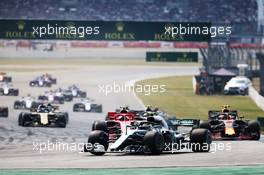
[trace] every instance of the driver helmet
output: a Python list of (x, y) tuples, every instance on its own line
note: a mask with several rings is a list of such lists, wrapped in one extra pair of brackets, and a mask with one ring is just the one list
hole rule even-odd
[(229, 113), (231, 111), (229, 110), (230, 106), (228, 105), (224, 105), (222, 108), (222, 112), (225, 113)]
[(126, 107), (121, 107), (120, 113), (128, 113), (128, 111)]
[(146, 109), (146, 112), (152, 112), (151, 106), (148, 105)]

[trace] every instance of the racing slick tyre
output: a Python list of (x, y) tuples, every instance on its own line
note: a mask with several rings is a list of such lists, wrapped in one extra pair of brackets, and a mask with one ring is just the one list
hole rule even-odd
[(102, 105), (98, 106), (95, 110), (95, 112), (100, 113), (102, 113), (103, 109), (102, 111)]
[(82, 98), (86, 98), (87, 97), (87, 93), (85, 92), (80, 92), (79, 96)]
[(18, 96), (19, 94), (19, 90), (18, 89), (13, 91), (15, 92), (14, 93), (13, 92), (14, 96)]
[(84, 110), (85, 107), (83, 105), (83, 108), (79, 106), (82, 106), (82, 104), (76, 103), (78, 104), (74, 104), (73, 107), (73, 112), (85, 111)]
[(210, 145), (212, 142), (212, 137), (210, 131), (208, 129), (201, 128), (192, 130), (190, 136), (190, 140), (191, 148), (193, 152), (209, 152), (210, 150)]
[(162, 134), (156, 131), (150, 131), (146, 133), (146, 136), (145, 134), (143, 141), (144, 139), (144, 145), (150, 150), (151, 154), (158, 155), (162, 153), (164, 148), (165, 143), (164, 138)]
[(36, 86), (36, 83), (32, 81), (29, 83), (29, 86), (33, 87)]
[(24, 118), (23, 113), (20, 113), (18, 119), (18, 126), (23, 126), (24, 124)]
[(4, 80), (4, 82), (12, 82), (12, 77), (5, 77)]
[(19, 109), (21, 105), (22, 104), (18, 101), (15, 101), (14, 104), (14, 109)]
[(51, 87), (52, 85), (52, 83), (46, 83), (46, 87)]
[(55, 84), (56, 86), (57, 82), (57, 79), (55, 78), (51, 80), (52, 84)]
[(108, 133), (108, 130), (107, 125), (105, 121), (94, 121), (92, 125), (92, 131), (96, 130), (100, 130), (106, 132), (104, 133)]
[(8, 107), (3, 107), (5, 108), (0, 108), (0, 117), (6, 117), (7, 118), (9, 114), (9, 112)]
[(66, 120), (66, 124), (70, 123), (69, 122), (69, 116), (68, 112), (65, 112), (64, 115)]
[(248, 120), (248, 127), (251, 137), (252, 140), (259, 140), (260, 138), (260, 134), (261, 136), (260, 131), (260, 125), (258, 121), (254, 120), (250, 120), (249, 122)]
[(67, 119), (66, 119), (65, 115), (59, 115), (57, 121), (55, 122), (56, 126), (63, 128), (65, 128), (67, 123)]
[[(91, 132), (88, 139), (88, 143), (93, 145), (93, 147), (91, 151), (90, 152), (95, 155), (104, 155), (108, 148), (109, 144), (108, 142), (109, 140), (107, 133), (103, 132), (105, 131), (97, 130), (93, 130), (95, 131), (91, 131)], [(95, 144), (98, 144), (103, 146), (104, 147), (104, 151), (97, 152), (93, 150), (95, 149), (93, 148), (98, 147)], [(88, 152), (87, 148), (85, 145), (84, 150), (86, 152)]]
[(199, 128), (208, 129), (210, 131), (211, 130), (211, 126), (209, 122), (208, 121), (204, 121), (199, 124)]
[(18, 125), (20, 126), (24, 126), (25, 127), (31, 125), (29, 124), (30, 120), (29, 117), (27, 113), (23, 113), (23, 112), (19, 114), (18, 121)]

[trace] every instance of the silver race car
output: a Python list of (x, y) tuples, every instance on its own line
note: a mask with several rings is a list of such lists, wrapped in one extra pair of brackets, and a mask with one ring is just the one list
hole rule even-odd
[[(210, 151), (210, 147), (212, 140), (211, 134), (209, 130), (200, 128), (196, 129), (199, 125), (199, 120), (187, 119), (189, 120), (178, 120), (174, 121), (174, 124), (177, 129), (180, 126), (191, 126), (191, 130), (185, 133), (179, 131), (174, 129), (170, 128), (164, 118), (160, 116), (156, 115), (149, 116), (144, 120), (136, 121), (126, 126), (126, 130), (110, 147), (110, 152), (121, 153), (131, 153), (140, 154), (145, 153), (156, 154), (160, 154), (164, 152), (168, 152), (172, 153), (175, 151), (183, 149), (189, 149), (195, 152), (206, 152)], [(102, 123), (98, 129), (92, 131), (89, 136), (88, 141), (84, 148), (84, 152), (89, 152), (95, 155), (102, 155), (106, 153), (108, 149), (109, 145), (109, 140), (107, 127), (106, 129)]]
[(8, 83), (3, 83), (5, 84), (1, 84), (0, 89), (0, 95), (5, 96), (18, 96), (19, 94), (19, 90), (14, 88), (13, 89), (13, 85)]
[(17, 99), (14, 103), (14, 109), (27, 109), (36, 108), (40, 105), (44, 103), (39, 102), (35, 99), (36, 98), (29, 95), (25, 97), (21, 97), (18, 101)]
[(92, 112), (101, 113), (102, 111), (102, 106), (101, 104), (97, 104), (93, 103), (94, 101), (95, 100), (87, 99), (81, 99), (80, 102), (74, 104), (73, 107), (73, 111), (76, 112)]

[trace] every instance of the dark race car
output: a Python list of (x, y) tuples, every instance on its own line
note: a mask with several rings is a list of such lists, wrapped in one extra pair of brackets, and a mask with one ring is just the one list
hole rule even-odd
[(81, 101), (77, 103), (76, 102), (73, 106), (73, 112), (89, 112), (102, 113), (102, 106), (101, 104), (97, 104), (93, 103), (93, 100), (89, 99), (81, 99)]
[(8, 107), (0, 107), (0, 117), (8, 117), (9, 112)]
[(69, 90), (63, 90), (62, 93), (63, 98), (64, 96), (64, 101), (65, 101), (69, 102), (73, 100), (73, 96), (71, 91)]
[(29, 96), (26, 97), (21, 97), (21, 99), (15, 101), (14, 104), (14, 109), (26, 109), (37, 108), (39, 105), (44, 104), (38, 101), (35, 101), (37, 100), (33, 97)]
[(53, 84), (55, 84), (53, 85), (57, 84), (57, 79), (52, 77), (53, 76), (47, 73), (46, 73), (41, 76), (45, 81), (49, 81)]
[(61, 104), (64, 104), (64, 100), (65, 101), (63, 96), (60, 92), (59, 94), (54, 91), (46, 91), (44, 95), (40, 95), (38, 96), (38, 100), (43, 103)]
[[(159, 116), (150, 116), (143, 120), (137, 120), (133, 122), (129, 122), (129, 119), (127, 123), (123, 125), (124, 128), (122, 133), (120, 133), (120, 137), (116, 140), (109, 147), (110, 137), (109, 139), (110, 129), (103, 125), (99, 128), (93, 128), (93, 130), (90, 134), (88, 138), (88, 143), (85, 145), (84, 150), (85, 152), (89, 152), (95, 155), (103, 155), (109, 150), (110, 152), (121, 153), (143, 154), (145, 153), (150, 154), (154, 154), (158, 155), (164, 152), (171, 153), (183, 149), (189, 149), (195, 152), (206, 152), (210, 151), (210, 147), (212, 139), (211, 134), (209, 130), (200, 128), (196, 129), (193, 124), (194, 122), (191, 125), (193, 128), (187, 133), (183, 133), (176, 130), (170, 129), (167, 124), (163, 117)], [(184, 120), (178, 120), (177, 125), (184, 125)], [(190, 126), (190, 119), (188, 121), (188, 126)]]
[(73, 96), (73, 97), (78, 98), (86, 98), (87, 97), (87, 93), (86, 92), (82, 90), (78, 87), (75, 85), (71, 85), (73, 86), (69, 86), (67, 90), (71, 91), (71, 92)]
[(2, 84), (0, 88), (0, 97), (1, 95), (4, 96), (18, 96), (19, 94), (19, 90), (14, 88), (13, 87), (11, 84), (5, 83), (6, 84)]
[(49, 80), (45, 80), (45, 79), (41, 77), (37, 77), (37, 78), (29, 82), (29, 85), (32, 87), (51, 87), (52, 86), (52, 82)]
[(228, 105), (224, 105), (226, 106), (223, 106), (222, 110), (210, 111), (208, 113), (209, 120), (208, 121), (204, 121), (200, 123), (200, 128), (205, 128), (211, 131), (214, 140), (221, 139), (229, 139), (250, 140), (259, 140), (260, 138), (260, 130), (261, 130), (259, 122), (255, 120), (243, 120), (241, 119), (243, 118), (238, 116), (238, 112), (234, 110), (230, 110)]
[(68, 123), (68, 113), (66, 112), (60, 112), (58, 111), (58, 107), (55, 107), (51, 105), (41, 105), (36, 109), (33, 108), (30, 113), (27, 113), (23, 112), (19, 114), (18, 121), (18, 125), (21, 126), (25, 127), (32, 126), (52, 126), (65, 128), (67, 123)]
[(5, 72), (0, 72), (0, 82), (9, 82), (7, 83), (12, 82), (12, 77), (8, 76), (7, 77)]

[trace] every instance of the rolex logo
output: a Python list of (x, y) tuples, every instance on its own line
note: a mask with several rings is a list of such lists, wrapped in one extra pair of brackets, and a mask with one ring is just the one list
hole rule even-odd
[(124, 29), (124, 24), (120, 22), (121, 23), (117, 23), (116, 26), (118, 32), (122, 32)]
[(24, 30), (25, 24), (25, 22), (23, 21), (19, 21), (16, 23), (19, 30)]
[(67, 22), (66, 25), (67, 28), (70, 29), (74, 27), (75, 27), (75, 23), (73, 22)]

